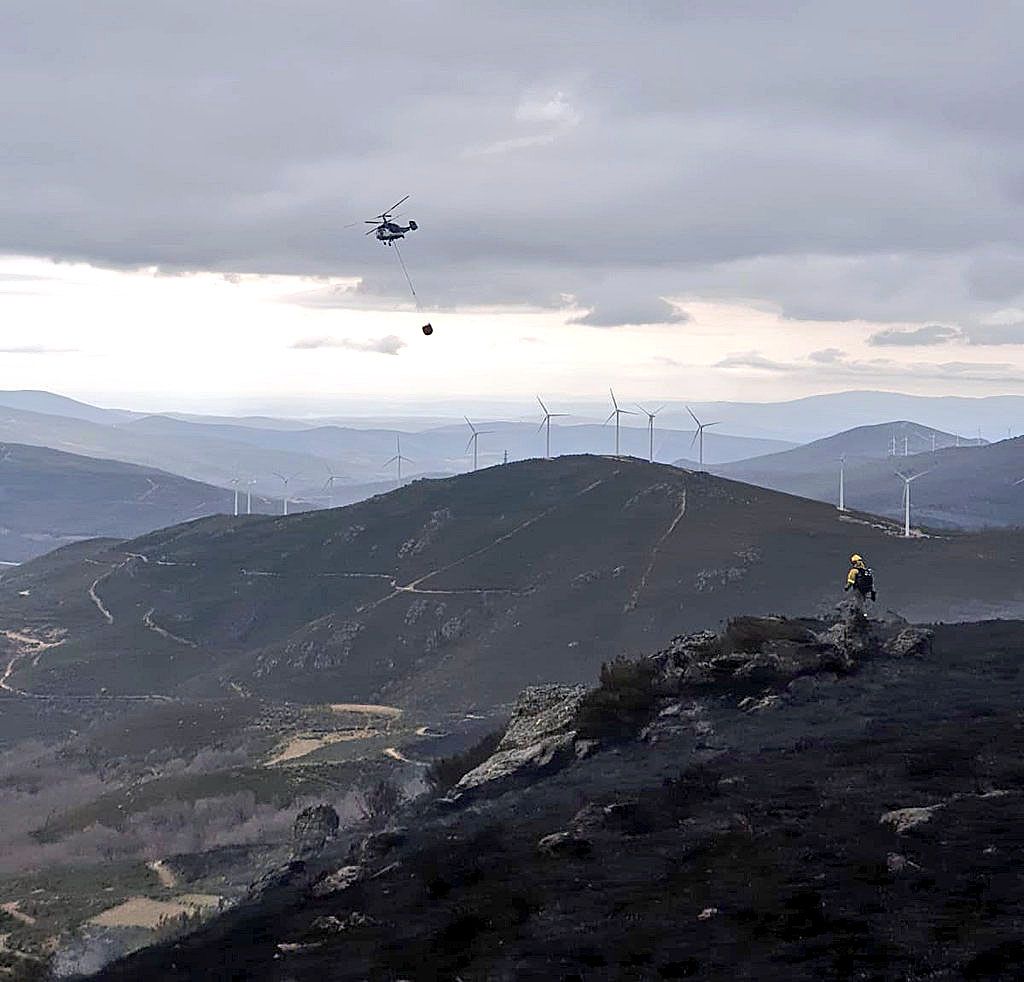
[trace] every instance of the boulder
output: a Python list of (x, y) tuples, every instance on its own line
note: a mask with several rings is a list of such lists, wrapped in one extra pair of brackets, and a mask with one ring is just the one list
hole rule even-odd
[(883, 647), (883, 653), (893, 657), (925, 657), (930, 655), (932, 650), (933, 632), (926, 629), (908, 627), (899, 632), (896, 636), (885, 643)]
[(778, 655), (769, 651), (762, 651), (749, 656), (744, 664), (733, 672), (733, 679), (748, 681), (755, 684), (766, 684), (776, 681), (782, 673), (782, 661)]
[(295, 818), (292, 831), (292, 857), (310, 857), (320, 852), (328, 840), (335, 836), (339, 827), (339, 817), (334, 808), (322, 803), (303, 809)]
[(552, 685), (529, 687), (522, 691), (515, 702), (507, 729), (498, 747), (499, 751), (528, 748), (551, 736), (565, 732), (572, 724), (577, 708), (589, 689), (584, 685)]
[(805, 702), (814, 700), (818, 695), (823, 687), (836, 682), (839, 678), (835, 673), (827, 672), (815, 675), (801, 675), (789, 682), (786, 688), (787, 695), (796, 702)]
[(561, 831), (546, 836), (540, 839), (537, 844), (537, 849), (541, 854), (556, 858), (580, 858), (589, 854), (592, 850), (592, 845), (589, 839), (573, 831)]
[(377, 857), (382, 856), (404, 843), (408, 836), (408, 829), (400, 827), (387, 829), (373, 833), (365, 838), (360, 847), (360, 851), (364, 857)]
[(530, 783), (540, 776), (558, 769), (575, 757), (574, 747), (575, 731), (549, 736), (528, 747), (499, 751), (463, 777), (446, 797), (448, 803), (461, 802), (468, 797), (497, 795), (513, 788)]
[(880, 819), (880, 824), (890, 825), (898, 833), (904, 833), (920, 826), (930, 821), (936, 811), (944, 807), (944, 803), (940, 803), (931, 806), (909, 807), (890, 811), (882, 815)]
[(315, 883), (312, 888), (312, 895), (317, 898), (323, 898), (346, 890), (362, 879), (365, 873), (364, 867), (357, 865), (346, 865), (325, 876)]

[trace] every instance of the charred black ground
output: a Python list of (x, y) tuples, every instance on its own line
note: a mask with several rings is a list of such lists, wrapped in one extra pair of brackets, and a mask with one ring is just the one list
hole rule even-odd
[[(448, 809), (428, 803), (402, 818), (409, 831), (375, 853), (327, 854), (318, 861), (324, 872), (357, 858), (371, 874), (342, 893), (317, 898), (310, 887), (317, 869), (293, 868), (280, 885), (174, 946), (145, 951), (107, 970), (103, 979), (587, 979), (1016, 979), (1024, 969), (1020, 930), (1024, 909), (1019, 824), (1024, 788), (1023, 623), (990, 622), (936, 627), (932, 653), (924, 658), (870, 657), (845, 676), (823, 675), (763, 711), (743, 711), (730, 688), (700, 695), (703, 726), (665, 730), (654, 743), (634, 739), (611, 745), (549, 777), (490, 800)], [(587, 847), (552, 855), (537, 849), (542, 836), (583, 825)], [(927, 819), (900, 831), (882, 815), (902, 808), (927, 808)]]

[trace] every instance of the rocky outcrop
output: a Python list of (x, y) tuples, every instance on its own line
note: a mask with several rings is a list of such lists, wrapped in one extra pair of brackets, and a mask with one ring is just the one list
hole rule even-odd
[(931, 653), (934, 634), (931, 630), (910, 627), (903, 630), (895, 637), (887, 641), (883, 646), (883, 650), (886, 655), (893, 657), (928, 657)]
[(498, 750), (523, 749), (534, 745), (547, 738), (567, 731), (570, 727), (578, 707), (588, 690), (585, 685), (549, 685), (529, 687), (521, 692), (515, 703), (505, 734), (499, 744)]
[(528, 687), (522, 692), (514, 705), (510, 721), (495, 753), (463, 777), (442, 801), (448, 804), (463, 803), (472, 798), (498, 795), (560, 768), (572, 760), (585, 756), (594, 749), (591, 745), (576, 747), (576, 732), (572, 727), (577, 709), (588, 690), (584, 685), (553, 685)]
[(530, 746), (498, 752), (462, 778), (446, 798), (450, 802), (464, 802), (468, 797), (493, 796), (529, 783), (546, 774), (559, 769), (575, 757), (574, 746), (575, 730), (562, 734), (549, 736)]
[[(610, 736), (580, 722), (582, 735), (603, 740), (633, 736), (652, 744), (686, 735), (695, 738), (699, 748), (715, 748), (714, 729), (699, 696), (704, 690), (711, 694), (735, 692), (739, 708), (754, 715), (814, 699), (822, 686), (834, 684), (866, 658), (883, 654), (896, 657), (921, 656), (930, 651), (931, 633), (899, 621), (870, 621), (853, 604), (841, 605), (836, 621), (830, 624), (779, 617), (742, 617), (731, 620), (722, 632), (703, 631), (674, 638), (666, 648), (640, 663), (653, 669), (651, 710), (636, 731)], [(518, 698), (496, 753), (464, 776), (442, 802), (452, 804), (483, 796), (491, 797), (525, 784), (595, 752), (599, 745), (594, 739), (577, 740), (576, 718), (590, 690), (582, 685), (547, 685), (527, 688)], [(602, 683), (613, 699), (617, 676), (612, 672)]]
[(326, 843), (336, 835), (339, 827), (339, 817), (334, 808), (326, 804), (320, 804), (304, 808), (295, 818), (292, 831), (292, 854), (294, 858), (306, 858), (317, 855), (322, 850)]
[(537, 850), (543, 855), (555, 858), (581, 858), (589, 854), (592, 850), (592, 844), (587, 838), (576, 831), (561, 831), (542, 837), (537, 844)]

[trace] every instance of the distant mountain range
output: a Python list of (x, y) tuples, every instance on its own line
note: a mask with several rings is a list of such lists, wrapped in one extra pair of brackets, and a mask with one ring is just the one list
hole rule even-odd
[[(100, 409), (44, 392), (9, 392), (0, 396), (0, 439), (159, 468), (198, 481), (228, 488), (233, 480), (256, 480), (256, 489), (264, 496), (281, 497), (287, 476), (290, 494), (314, 505), (326, 503), (325, 484), (331, 473), (340, 498), (342, 486), (383, 486), (395, 472), (385, 463), (395, 454), (398, 440), (407, 459), (406, 476), (461, 473), (473, 465), (467, 450), (468, 427), (463, 423), (410, 432), (376, 428), (369, 429), (262, 419), (230, 422)], [(478, 427), (488, 431), (480, 440), (480, 462), (485, 465), (502, 461), (535, 457), (545, 452), (544, 438), (535, 422), (480, 421)], [(552, 427), (552, 453), (614, 452), (614, 428), (596, 423)], [(793, 445), (783, 441), (737, 437), (718, 432), (706, 439), (706, 460), (721, 463), (788, 449)], [(655, 432), (655, 455), (664, 461), (677, 457), (689, 447), (693, 433), (659, 427)], [(622, 427), (621, 453), (647, 457), (649, 449), (648, 431), (642, 427)]]
[[(77, 540), (100, 536), (124, 538), (202, 516), (232, 511), (234, 505), (232, 492), (161, 471), (110, 460), (101, 460), (33, 446), (0, 444), (0, 561), (21, 562)], [(260, 499), (254, 506), (266, 511), (271, 503)]]
[(207, 518), (121, 543), (80, 543), (7, 572), (0, 580), (0, 615), (9, 629), (64, 631), (65, 641), (41, 658), (18, 663), (10, 684), (51, 693), (155, 693), (211, 696), (234, 689), (309, 701), (366, 701), (438, 709), (489, 706), (508, 699), (527, 683), (589, 679), (604, 660), (623, 652), (647, 650), (677, 632), (713, 625), (741, 610), (753, 613), (807, 613), (836, 603), (852, 550), (866, 554), (876, 572), (882, 603), (917, 621), (1024, 615), (1019, 569), (1024, 556), (1024, 531), (902, 539), (891, 523), (769, 490), (634, 460), (584, 456), (525, 462), (442, 480), (425, 480), (346, 508), (283, 517)]
[[(837, 504), (841, 455), (845, 455), (845, 495), (847, 507), (895, 518), (902, 516), (903, 485), (896, 472), (927, 475), (914, 482), (912, 492), (912, 517), (915, 524), (940, 528), (979, 529), (989, 527), (1024, 526), (1024, 486), (1014, 483), (1024, 479), (1024, 437), (985, 445), (903, 421), (856, 429), (779, 454), (713, 467), (715, 473), (755, 485)], [(898, 454), (889, 455), (894, 444)]]

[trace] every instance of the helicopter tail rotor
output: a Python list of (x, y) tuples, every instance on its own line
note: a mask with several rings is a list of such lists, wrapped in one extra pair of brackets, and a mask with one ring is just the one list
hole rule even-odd
[(410, 219), (408, 224), (411, 231), (416, 231), (418, 228), (418, 224), (414, 220)]

